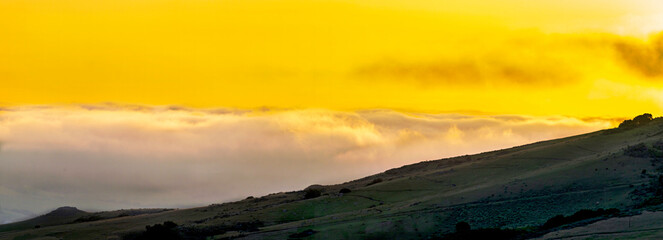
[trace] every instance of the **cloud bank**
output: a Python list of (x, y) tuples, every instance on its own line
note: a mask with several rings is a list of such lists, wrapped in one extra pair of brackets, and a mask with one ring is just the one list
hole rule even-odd
[(645, 41), (635, 39), (625, 38), (620, 39), (614, 42), (614, 46), (627, 66), (647, 77), (658, 78), (663, 77), (663, 32), (660, 32), (654, 35), (651, 35), (649, 39)]
[(510, 115), (485, 116), (479, 115), (405, 113), (386, 110), (344, 112), (318, 109), (266, 111), (242, 111), (230, 109), (191, 109), (187, 108), (104, 105), (73, 106), (24, 106), (0, 110), (0, 140), (3, 144), (0, 153), (0, 222), (12, 221), (64, 205), (71, 205), (90, 210), (147, 207), (185, 207), (233, 200), (275, 192), (302, 189), (309, 185), (339, 183), (415, 162), (498, 149), (537, 141), (583, 133), (613, 126), (614, 122), (604, 119), (579, 119), (559, 116), (541, 117)]
[(480, 48), (467, 50), (461, 57), (455, 56), (449, 57), (444, 54), (426, 59), (413, 61), (389, 59), (374, 62), (357, 68), (352, 74), (357, 77), (379, 81), (405, 82), (413, 83), (426, 87), (511, 87), (515, 86), (541, 90), (542, 89), (557, 88), (605, 79), (617, 82), (626, 82), (636, 80), (655, 80), (659, 82), (663, 72), (663, 32), (653, 32), (646, 38), (642, 38), (604, 33), (600, 34), (554, 34), (531, 33), (487, 43)]

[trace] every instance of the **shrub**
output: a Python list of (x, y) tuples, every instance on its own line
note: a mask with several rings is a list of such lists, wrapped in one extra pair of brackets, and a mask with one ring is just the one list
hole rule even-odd
[(646, 124), (652, 121), (653, 119), (653, 118), (652, 114), (646, 113), (635, 117), (633, 120), (633, 122), (637, 125), (641, 125)]
[(652, 115), (648, 113), (647, 113), (640, 115), (631, 120), (626, 120), (621, 123), (620, 124), (618, 128), (632, 128), (647, 124), (648, 123), (652, 121), (653, 119)]
[(258, 220), (247, 222), (238, 222), (233, 226), (231, 226), (230, 230), (238, 231), (251, 232), (258, 231), (259, 227), (263, 227), (264, 225), (265, 224), (261, 221)]
[(629, 119), (628, 119), (626, 120), (625, 120), (621, 123), (619, 124), (618, 128), (622, 129), (623, 128), (629, 128), (634, 126), (633, 121)]
[(92, 215), (88, 216), (83, 216), (75, 220), (74, 219), (74, 223), (88, 222), (101, 220), (104, 219), (100, 216), (96, 215)]
[(645, 188), (643, 183), (644, 188), (635, 190), (631, 193), (642, 199), (642, 202), (638, 204), (637, 208), (642, 208), (642, 207), (659, 205), (663, 203), (663, 175), (659, 175), (653, 177)]
[(321, 196), (321, 191), (317, 189), (308, 189), (304, 191), (306, 192), (305, 193), (304, 198), (307, 199), (316, 198), (320, 196)]
[(542, 227), (545, 228), (551, 228), (563, 225), (566, 223), (565, 218), (563, 215), (557, 215), (549, 219), (544, 223)]
[(338, 192), (340, 193), (344, 193), (342, 194), (349, 193), (351, 192), (351, 190), (347, 188), (343, 188)]
[(150, 240), (154, 239), (175, 240), (180, 240), (185, 239), (190, 240), (207, 239), (211, 236), (223, 234), (229, 231), (250, 232), (258, 231), (259, 227), (263, 227), (264, 223), (258, 220), (245, 222), (236, 222), (229, 225), (195, 225), (179, 226), (171, 221), (164, 222), (163, 224), (156, 224), (152, 226), (146, 226), (146, 231), (141, 233), (133, 233), (123, 236), (123, 240)]
[(298, 239), (307, 237), (312, 235), (318, 232), (316, 231), (311, 229), (307, 229), (307, 230), (297, 233), (296, 233), (289, 235), (289, 238)]
[(457, 233), (458, 232), (469, 232), (471, 229), (471, 225), (470, 227), (469, 223), (461, 221), (462, 222), (458, 222), (455, 227)]
[(632, 146), (629, 146), (624, 150), (624, 154), (628, 156), (642, 158), (648, 157), (651, 155), (649, 150), (645, 144), (644, 143), (640, 143)]
[(371, 182), (366, 185), (366, 186), (370, 186), (381, 182), (384, 181), (380, 178), (377, 178), (371, 181)]
[(578, 211), (571, 216), (565, 217), (562, 215), (558, 215), (551, 218), (542, 226), (545, 229), (553, 228), (556, 227), (576, 222), (583, 220), (594, 218), (609, 215), (613, 215), (619, 213), (618, 209), (613, 208), (605, 210), (600, 208), (596, 210), (583, 209)]
[(653, 144), (653, 148), (657, 149), (658, 150), (662, 150), (663, 152), (663, 140), (659, 140), (657, 141)]
[(491, 228), (486, 229), (482, 229), (470, 230), (463, 232), (458, 232), (450, 234), (445, 235), (441, 238), (433, 238), (433, 239), (456, 240), (467, 240), (484, 239), (499, 240), (518, 239), (522, 239), (526, 232), (522, 230), (507, 229)]
[(136, 239), (143, 240), (153, 239), (170, 240), (178, 240), (182, 239), (182, 238), (177, 230), (177, 224), (171, 221), (167, 221), (162, 224), (156, 224), (152, 226), (146, 225), (146, 231), (140, 236)]

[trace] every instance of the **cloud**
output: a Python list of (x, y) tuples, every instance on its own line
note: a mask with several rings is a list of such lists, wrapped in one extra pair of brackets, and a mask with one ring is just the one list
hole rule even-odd
[(504, 83), (521, 86), (549, 86), (564, 85), (577, 81), (579, 74), (561, 62), (551, 59), (520, 59), (516, 61), (494, 58), (482, 58), (478, 59), (443, 59), (435, 61), (413, 63), (398, 61), (383, 61), (359, 68), (354, 73), (360, 77), (414, 80), (415, 82), (426, 86), (447, 85), (474, 86), (491, 85), (497, 83)]
[(625, 64), (633, 70), (647, 77), (659, 77), (663, 76), (663, 32), (661, 32), (650, 36), (649, 40), (645, 41), (628, 38), (619, 38), (614, 40), (614, 47)]
[(329, 184), (343, 182), (414, 162), (498, 149), (543, 140), (583, 133), (612, 126), (610, 121), (599, 119), (584, 120), (560, 116), (540, 117), (513, 115), (486, 116), (480, 115), (403, 113), (387, 110), (373, 110), (349, 112), (314, 109), (300, 110), (256, 111), (205, 109), (173, 107), (129, 106), (106, 104), (95, 106), (29, 106), (9, 108), (0, 115), (0, 139), (5, 144), (0, 156), (0, 201), (5, 209), (40, 212), (64, 205), (72, 205), (85, 209), (99, 210), (142, 207), (181, 207), (209, 204), (275, 192), (301, 189), (315, 183)]
[(634, 37), (606, 33), (586, 34), (546, 34), (533, 32), (527, 33), (521, 32), (502, 40), (487, 42), (475, 39), (466, 41), (467, 46), (476, 46), (460, 53), (448, 52), (440, 53), (436, 56), (409, 60), (407, 58), (379, 60), (356, 68), (352, 75), (364, 80), (381, 81), (393, 83), (413, 84), (425, 87), (484, 87), (488, 88), (501, 87), (524, 87), (537, 90), (561, 87), (578, 86), (604, 79), (620, 82), (631, 82), (638, 79), (663, 77), (663, 32), (654, 33), (646, 40)]

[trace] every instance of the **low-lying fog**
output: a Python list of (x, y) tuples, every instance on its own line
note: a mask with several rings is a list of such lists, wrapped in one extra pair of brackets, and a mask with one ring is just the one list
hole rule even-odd
[(498, 149), (544, 140), (568, 136), (610, 127), (614, 124), (608, 119), (579, 119), (567, 117), (540, 117), (509, 115), (418, 114), (381, 110), (347, 112), (315, 109), (303, 110), (264, 110), (246, 111), (227, 109), (193, 109), (177, 107), (153, 107), (104, 104), (98, 105), (14, 107), (0, 110), (0, 224), (16, 221), (66, 205), (86, 210), (106, 210), (126, 208), (171, 207), (188, 207), (241, 199), (251, 195), (258, 196), (274, 192), (298, 190), (312, 184), (332, 184), (351, 180), (403, 165), (421, 161)]

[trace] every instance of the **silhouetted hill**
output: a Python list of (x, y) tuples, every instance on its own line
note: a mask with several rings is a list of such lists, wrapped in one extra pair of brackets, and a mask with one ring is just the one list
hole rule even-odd
[(0, 225), (0, 232), (2, 232), (40, 228), (51, 226), (63, 225), (68, 224), (92, 222), (115, 218), (127, 217), (148, 214), (158, 213), (173, 210), (171, 209), (124, 209), (120, 210), (96, 212), (92, 213), (83, 211), (74, 207), (66, 206), (65, 207), (61, 207), (46, 214), (34, 218), (19, 222), (2, 225)]
[(46, 214), (34, 218), (19, 222), (4, 225), (0, 225), (0, 232), (5, 231), (24, 229), (31, 229), (37, 227), (42, 227), (65, 224), (73, 222), (74, 220), (83, 216), (87, 214), (87, 212), (78, 209), (74, 207), (65, 206), (56, 209)]
[(60, 218), (64, 218), (74, 216), (79, 216), (82, 214), (88, 213), (87, 212), (80, 210), (74, 207), (66, 206), (65, 207), (61, 207), (41, 217)]

